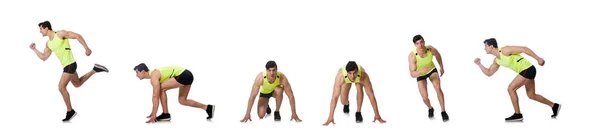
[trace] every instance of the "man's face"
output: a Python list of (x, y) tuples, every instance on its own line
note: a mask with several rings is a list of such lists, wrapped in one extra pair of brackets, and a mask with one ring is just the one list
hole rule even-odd
[(351, 81), (355, 81), (355, 80), (357, 76), (357, 71), (356, 70), (354, 71), (348, 71), (348, 79)]
[(46, 36), (48, 29), (49, 28), (44, 28), (41, 26), (39, 26), (40, 30), (40, 34), (41, 32), (42, 36)]
[(275, 67), (271, 68), (268, 68), (267, 71), (267, 75), (270, 80), (273, 80), (275, 77), (277, 72), (277, 68)]
[(484, 50), (485, 50), (487, 54), (491, 54), (491, 52), (493, 48), (493, 46), (491, 45), (485, 44), (485, 46)]
[(419, 49), (417, 50), (421, 50), (420, 51), (425, 49), (425, 43), (423, 39), (419, 40), (415, 42), (415, 47)]
[(137, 71), (136, 69), (136, 75), (141, 81), (144, 77), (144, 75), (145, 71)]

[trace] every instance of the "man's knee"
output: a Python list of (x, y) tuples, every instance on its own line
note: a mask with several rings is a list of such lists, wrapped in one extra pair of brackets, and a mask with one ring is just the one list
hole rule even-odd
[(61, 86), (60, 85), (58, 89), (60, 93), (61, 92), (67, 92), (67, 91), (66, 87)]
[(181, 105), (187, 105), (187, 99), (183, 98), (179, 98), (178, 100)]

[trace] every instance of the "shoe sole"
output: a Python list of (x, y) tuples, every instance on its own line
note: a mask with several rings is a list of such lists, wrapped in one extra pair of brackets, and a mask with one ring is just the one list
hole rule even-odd
[(172, 118), (168, 118), (166, 119), (159, 119), (161, 120), (157, 119), (157, 121), (170, 121), (171, 119)]
[(506, 120), (504, 121), (508, 122), (517, 122), (525, 120), (523, 118), (519, 118), (520, 119)]
[(109, 72), (109, 71), (106, 67), (99, 64), (95, 64), (94, 67), (104, 70), (104, 71)]
[(215, 114), (215, 112), (216, 106), (214, 105), (212, 105), (211, 113), (212, 117), (210, 118), (209, 119), (209, 120), (214, 118)]

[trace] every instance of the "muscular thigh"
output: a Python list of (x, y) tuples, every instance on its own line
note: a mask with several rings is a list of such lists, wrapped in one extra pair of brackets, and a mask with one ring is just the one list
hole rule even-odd
[(161, 84), (161, 88), (164, 90), (167, 90), (177, 88), (184, 86), (185, 85), (180, 84), (176, 79), (172, 78), (169, 79), (165, 81)]
[(352, 85), (351, 83), (346, 83), (342, 85), (342, 90), (341, 88), (342, 95), (346, 95), (346, 97), (349, 93)]

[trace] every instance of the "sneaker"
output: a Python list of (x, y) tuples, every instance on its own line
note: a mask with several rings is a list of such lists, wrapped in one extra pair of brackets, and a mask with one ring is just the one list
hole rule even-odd
[(557, 103), (555, 103), (552, 108), (553, 112), (553, 115), (550, 117), (555, 118), (557, 117), (559, 112), (561, 108), (561, 105)]
[(269, 114), (271, 114), (272, 111), (269, 105), (267, 105), (266, 113)]
[(171, 117), (169, 113), (163, 113), (157, 117), (156, 118), (157, 121), (170, 121), (171, 119)]
[(361, 112), (356, 112), (355, 115), (357, 124), (358, 123), (362, 123), (363, 122), (363, 118)]
[(349, 114), (349, 103), (348, 105), (344, 105), (343, 110), (343, 111), (345, 114)]
[(449, 120), (449, 116), (448, 115), (445, 111), (441, 113), (441, 115), (444, 123), (445, 122)]
[(207, 105), (206, 114), (207, 112), (208, 117), (205, 119), (212, 119), (214, 114), (215, 109), (215, 105), (209, 105), (211, 104)]
[(109, 72), (109, 71), (106, 67), (99, 64), (95, 64), (93, 70), (96, 72)]
[(275, 111), (274, 114), (275, 114), (274, 119), (276, 121), (280, 121), (281, 119), (280, 112), (279, 111)]
[(434, 109), (432, 108), (431, 107), (428, 111), (428, 117), (431, 119), (435, 118), (434, 117)]
[(65, 122), (70, 121), (77, 113), (73, 108), (72, 110), (67, 112), (66, 115), (66, 117), (61, 121)]
[(507, 118), (505, 118), (505, 121), (510, 121), (508, 122), (513, 121), (522, 121), (523, 119), (523, 115), (521, 114), (514, 113), (513, 115)]

